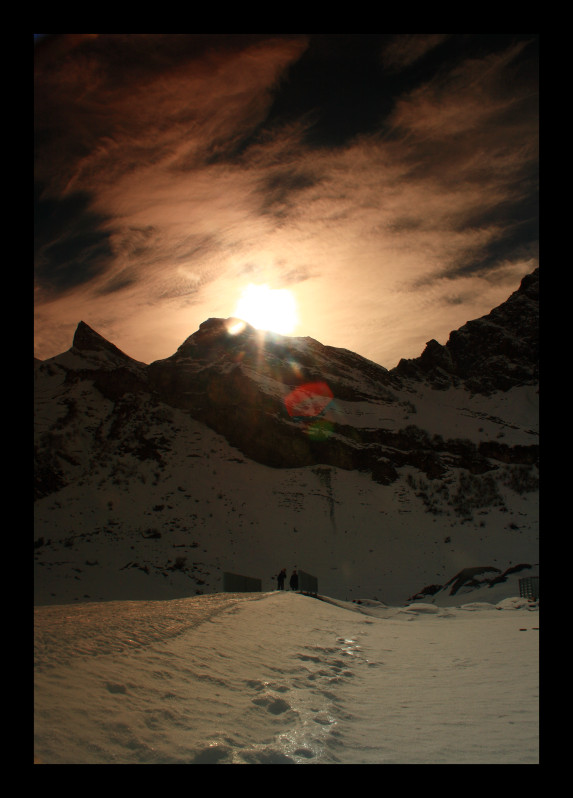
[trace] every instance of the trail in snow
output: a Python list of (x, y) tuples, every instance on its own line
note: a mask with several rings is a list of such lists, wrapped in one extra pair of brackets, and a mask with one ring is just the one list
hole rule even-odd
[(425, 605), (402, 608), (344, 606), (289, 593), (224, 594), (168, 601), (36, 607), (35, 755), (40, 763), (238, 764), (531, 763), (538, 762), (538, 613), (519, 600), (446, 609)]

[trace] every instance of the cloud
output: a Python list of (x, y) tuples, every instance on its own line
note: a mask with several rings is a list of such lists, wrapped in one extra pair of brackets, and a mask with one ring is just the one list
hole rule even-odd
[[(303, 334), (353, 349), (383, 364), (419, 354), (427, 338), (447, 332), (505, 298), (535, 260), (537, 111), (531, 45), (522, 37), (494, 46), (452, 52), (452, 35), (344, 36), (270, 35), (102, 34), (79, 40), (58, 40), (58, 59), (45, 54), (36, 67), (36, 163), (38, 232), (36, 254), (38, 355), (55, 354), (53, 327), (61, 329), (59, 352), (69, 346), (69, 332), (81, 317), (131, 355), (146, 361), (169, 355), (207, 316), (230, 315), (246, 281), (291, 287), (297, 298)], [(413, 67), (440, 54), (433, 68), (411, 77)], [(352, 108), (356, 110), (331, 136), (328, 125)], [(356, 65), (363, 36), (366, 61)]]
[(447, 40), (450, 34), (403, 34), (395, 36), (382, 46), (382, 59), (385, 67), (391, 71), (400, 71), (414, 64)]

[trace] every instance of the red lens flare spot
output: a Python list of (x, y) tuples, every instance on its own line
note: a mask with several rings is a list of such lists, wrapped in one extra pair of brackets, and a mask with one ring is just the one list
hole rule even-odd
[(285, 397), (285, 405), (288, 412), (291, 417), (298, 417), (313, 418), (320, 415), (330, 403), (334, 397), (332, 392), (328, 385), (324, 382), (313, 382), (298, 386)]

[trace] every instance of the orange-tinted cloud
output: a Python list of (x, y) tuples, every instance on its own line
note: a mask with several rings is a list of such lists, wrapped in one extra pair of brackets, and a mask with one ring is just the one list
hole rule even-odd
[(537, 112), (535, 43), (520, 35), (265, 35), (93, 34), (47, 42), (36, 63), (36, 179), (39, 187), (36, 250), (37, 355), (45, 358), (67, 348), (78, 320), (84, 319), (130, 355), (146, 362), (168, 355), (209, 316), (230, 316), (244, 285), (257, 282), (292, 289), (299, 304), (300, 334), (354, 350), (390, 368), (401, 357), (417, 357), (430, 336), (443, 340), (449, 331), (503, 301), (535, 263)]

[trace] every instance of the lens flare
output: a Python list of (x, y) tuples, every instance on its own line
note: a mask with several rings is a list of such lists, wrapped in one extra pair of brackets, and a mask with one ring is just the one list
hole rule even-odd
[(319, 381), (298, 386), (285, 397), (285, 404), (287, 411), (291, 417), (297, 418), (314, 418), (322, 414), (333, 399), (333, 394), (327, 383)]
[(320, 442), (326, 440), (333, 433), (333, 423), (325, 419), (320, 418), (311, 423), (306, 431), (309, 438), (315, 441), (319, 441)]
[(246, 325), (244, 321), (240, 320), (231, 321), (231, 322), (227, 328), (229, 334), (233, 335), (238, 335), (245, 329)]

